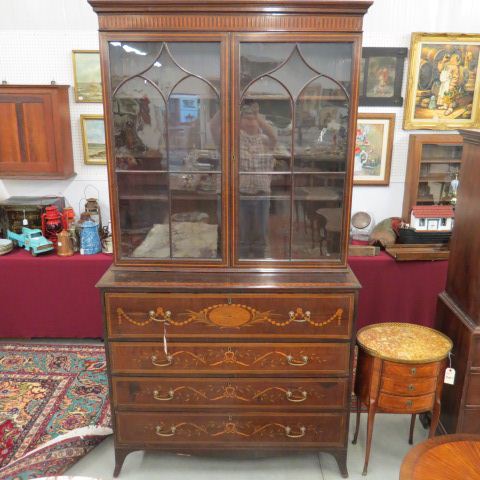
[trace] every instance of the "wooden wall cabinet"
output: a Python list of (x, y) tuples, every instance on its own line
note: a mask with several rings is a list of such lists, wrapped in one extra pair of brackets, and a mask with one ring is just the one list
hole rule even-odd
[(406, 223), (410, 221), (411, 208), (416, 205), (434, 205), (449, 204), (452, 197), (450, 183), (459, 173), (461, 164), (462, 148), (462, 136), (457, 134), (415, 134), (410, 135), (408, 155), (408, 163), (405, 184), (402, 217)]
[(33, 85), (0, 85), (0, 116), (1, 120), (0, 139), (0, 178), (37, 179), (65, 179), (74, 176), (71, 128), (69, 107), (68, 86), (60, 85), (49, 85), (45, 86)]
[(436, 328), (450, 337), (453, 342), (452, 366), (456, 370), (455, 385), (444, 385), (442, 400), (441, 427), (445, 433), (471, 433), (480, 434), (480, 226), (480, 130), (464, 130), (460, 132), (464, 139), (458, 199), (455, 215), (455, 225), (450, 243), (450, 253), (446, 286), (445, 291), (440, 294), (437, 307)]
[(347, 254), (363, 15), (371, 1), (220, 1), (172, 3), (166, 0), (89, 0), (99, 17), (110, 192), (114, 239), (114, 265), (99, 282), (104, 305), (105, 333), (115, 437), (116, 465), (114, 475), (118, 475), (126, 455), (133, 450), (152, 449), (182, 452), (294, 451), (321, 450), (334, 454), (343, 476), (347, 476), (346, 464), (356, 308), (359, 284), (347, 265)]

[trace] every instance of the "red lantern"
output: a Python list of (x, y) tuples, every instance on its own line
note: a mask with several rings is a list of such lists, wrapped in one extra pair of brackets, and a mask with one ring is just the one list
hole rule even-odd
[(54, 243), (55, 247), (57, 244), (57, 234), (63, 229), (62, 222), (62, 216), (58, 210), (56, 206), (49, 206), (45, 208), (45, 213), (42, 214), (42, 232), (45, 237), (46, 238)]
[(62, 220), (63, 230), (67, 230), (67, 232), (70, 228), (70, 226), (74, 221), (75, 216), (74, 211), (72, 207), (66, 207), (63, 209), (62, 216)]

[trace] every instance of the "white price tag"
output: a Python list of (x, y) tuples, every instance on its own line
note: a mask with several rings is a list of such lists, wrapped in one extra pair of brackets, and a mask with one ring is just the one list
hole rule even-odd
[(455, 380), (455, 369), (451, 368), (447, 368), (445, 371), (444, 383), (448, 384), (453, 385)]
[(57, 242), (57, 246), (61, 247), (62, 246), (62, 242)]
[(22, 221), (22, 223), (24, 226), (28, 226), (28, 219), (24, 218)]
[(86, 254), (85, 253), (83, 248), (80, 248), (80, 254), (82, 255)]

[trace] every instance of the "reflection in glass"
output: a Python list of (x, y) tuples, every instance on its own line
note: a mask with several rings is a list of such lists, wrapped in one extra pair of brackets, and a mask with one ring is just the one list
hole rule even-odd
[(209, 84), (195, 77), (189, 77), (178, 84), (173, 90), (169, 100), (169, 120), (168, 124), (169, 144), (169, 157), (170, 171), (179, 170), (216, 170), (220, 169), (219, 160), (220, 156), (216, 142), (220, 135), (220, 123), (213, 120), (220, 117), (220, 101), (218, 96)]
[(221, 257), (221, 161), (219, 148), (221, 144), (220, 79), (220, 46), (218, 42), (198, 43), (136, 42), (110, 42), (111, 82), (114, 90), (112, 106), (114, 123), (115, 154), (122, 238), (121, 254), (125, 257), (146, 258), (198, 258), (215, 259)]
[[(291, 260), (329, 258), (338, 258), (340, 252), (348, 139), (349, 93), (351, 82), (352, 43), (300, 43), (296, 44), (248, 43), (240, 44), (240, 122), (238, 135), (240, 212), (239, 224), (240, 234), (240, 259), (265, 258)], [(280, 180), (282, 188), (275, 190), (274, 183)], [(271, 175), (257, 175), (269, 171)], [(276, 172), (289, 172), (281, 176)]]
[(294, 135), (295, 139), (295, 171), (345, 171), (347, 150), (348, 110), (348, 100), (340, 86), (328, 78), (322, 77), (314, 80), (305, 87), (298, 98), (296, 104), (296, 119)]
[(295, 175), (294, 199), (295, 219), (295, 231), (293, 236), (292, 257), (298, 259), (304, 258), (337, 257), (340, 251), (342, 224), (344, 187), (345, 174), (338, 174), (333, 176), (315, 175)]
[(160, 93), (147, 80), (135, 77), (122, 85), (117, 91), (113, 99), (113, 116), (116, 169), (121, 170), (164, 170), (167, 165), (166, 152), (165, 111), (165, 102)]
[(172, 226), (172, 256), (179, 258), (219, 258), (221, 254), (220, 249), (221, 241), (220, 237), (221, 233), (219, 228), (221, 221), (221, 175), (208, 173), (202, 174), (185, 174), (171, 174), (170, 179)]
[[(290, 192), (290, 177), (285, 175), (270, 175), (240, 174), (240, 190), (239, 221), (240, 235), (239, 243), (240, 249), (240, 259), (253, 259), (276, 258), (289, 259)], [(251, 186), (255, 184), (255, 190)]]

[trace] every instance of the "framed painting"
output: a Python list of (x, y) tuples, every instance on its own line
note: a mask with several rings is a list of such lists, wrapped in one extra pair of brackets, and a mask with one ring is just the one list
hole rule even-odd
[(106, 157), (105, 128), (103, 115), (80, 115), (84, 156), (84, 160), (85, 164), (103, 165), (107, 164)]
[(102, 103), (102, 86), (101, 79), (100, 58), (99, 51), (91, 50), (74, 50), (72, 53), (73, 62), (74, 80), (75, 101), (79, 103)]
[(404, 120), (404, 130), (415, 129), (455, 130), (461, 128), (480, 128), (480, 64), (479, 60), (480, 48), (480, 35), (466, 34), (451, 34), (413, 33), (411, 43), (407, 90)]
[(384, 186), (389, 185), (392, 155), (395, 120), (395, 114), (391, 113), (387, 114), (373, 114), (359, 113), (357, 120), (355, 155), (354, 168), (354, 185), (361, 185)]
[(408, 48), (382, 48), (366, 47), (362, 49), (362, 57), (359, 90), (359, 106), (402, 106), (403, 102), (401, 91), (405, 59), (408, 52)]

